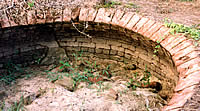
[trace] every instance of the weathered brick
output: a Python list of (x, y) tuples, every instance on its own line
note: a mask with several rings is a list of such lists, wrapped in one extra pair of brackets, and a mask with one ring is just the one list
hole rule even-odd
[(199, 54), (200, 51), (193, 51), (188, 54), (179, 58), (180, 59), (173, 58), (173, 60), (174, 60), (176, 65), (179, 66), (177, 65), (183, 64), (183, 63), (195, 58), (199, 57), (200, 59), (200, 52)]
[(155, 24), (155, 21), (149, 20), (138, 30), (138, 33), (142, 34), (142, 35), (148, 30)]
[(155, 23), (152, 27), (143, 34), (145, 37), (151, 38), (151, 36), (159, 30), (162, 26), (163, 25), (159, 23)]
[(138, 15), (134, 15), (131, 19), (127, 25), (125, 25), (125, 29), (126, 28), (130, 30), (132, 30), (133, 26), (137, 25), (135, 24), (138, 23), (138, 21), (142, 18)]
[(183, 41), (183, 42), (179, 44), (175, 47), (169, 50), (169, 52), (170, 52), (172, 56), (181, 50), (191, 45), (193, 45), (193, 44), (192, 40), (185, 40), (187, 41)]
[(35, 10), (31, 10), (27, 12), (27, 16), (28, 24), (35, 24), (36, 22), (36, 17), (35, 12), (36, 14)]
[(169, 43), (167, 45), (165, 48), (166, 49), (169, 51), (169, 50), (182, 42), (186, 40), (187, 39), (183, 36), (178, 36), (180, 37), (175, 37), (175, 39), (171, 39), (173, 40)]
[(124, 52), (118, 51), (118, 54), (116, 54), (122, 57), (124, 56)]
[(110, 49), (110, 46), (106, 44), (96, 44), (96, 48), (99, 49), (99, 48), (106, 49)]
[(107, 42), (107, 40), (106, 40), (102, 38), (103, 39), (99, 38), (95, 38), (91, 40), (93, 41), (92, 42), (100, 44), (106, 44)]
[(81, 8), (79, 16), (79, 21), (87, 21), (88, 13), (89, 12), (88, 8)]
[(190, 74), (196, 71), (199, 71), (199, 75), (200, 73), (200, 63), (196, 63), (198, 64), (191, 65), (189, 69), (184, 72), (183, 73), (185, 74), (180, 73), (180, 75), (188, 76)]
[(188, 99), (193, 95), (195, 86), (190, 86), (192, 87), (189, 87), (185, 89), (184, 90), (174, 94), (172, 98), (169, 102), (168, 105), (171, 107), (168, 107), (164, 110), (168, 110), (166, 111), (170, 110), (171, 111), (172, 109), (181, 107), (186, 103), (187, 99)]
[(110, 54), (115, 55), (119, 52), (116, 50), (110, 50)]
[(160, 42), (164, 40), (169, 34), (170, 29), (165, 27), (166, 26), (162, 26), (157, 32), (152, 35), (151, 40), (155, 41), (159, 41)]
[(7, 16), (5, 15), (7, 14), (2, 14), (1, 16), (0, 23), (1, 25), (0, 26), (3, 28), (10, 27), (10, 25), (11, 27), (10, 22)]
[(122, 43), (120, 43), (115, 40), (110, 39), (112, 40), (107, 40), (107, 44), (113, 46), (111, 45), (118, 46), (120, 46), (118, 47), (122, 46)]
[(115, 9), (112, 9), (100, 8), (98, 11), (95, 21), (96, 22), (100, 22), (109, 24), (111, 21), (115, 11)]
[(132, 56), (132, 55), (125, 53), (124, 57), (130, 60)]
[(124, 16), (123, 16), (119, 22), (119, 26), (123, 27), (127, 26), (126, 25), (130, 20), (133, 16), (134, 14), (131, 12), (125, 12)]
[(95, 48), (95, 44), (93, 43), (84, 43), (84, 42), (79, 45), (80, 46), (92, 48)]
[(103, 53), (103, 49), (94, 49), (97, 51), (94, 51), (98, 54), (99, 54)]
[(128, 49), (125, 49), (125, 54), (135, 55), (136, 54), (132, 51)]
[(70, 22), (71, 18), (71, 9), (69, 8), (65, 8), (63, 11), (63, 21), (66, 22)]
[(87, 21), (94, 21), (95, 18), (97, 13), (97, 10), (93, 8), (89, 8), (88, 17), (87, 16)]
[(103, 53), (107, 55), (109, 55), (109, 50), (107, 49), (103, 49)]
[(143, 17), (141, 19), (132, 29), (134, 32), (138, 32), (138, 30), (150, 19)]
[(177, 65), (177, 71), (179, 72), (184, 69), (187, 69), (191, 66), (195, 64), (200, 63), (200, 59), (199, 58), (195, 58), (193, 59), (188, 61), (184, 63), (179, 65), (178, 67)]
[(119, 25), (119, 22), (121, 18), (125, 12), (120, 10), (118, 10), (115, 12), (115, 16), (114, 14), (111, 24), (114, 25)]
[(172, 58), (176, 63), (176, 60), (181, 60), (181, 57), (182, 59), (185, 55), (185, 58), (187, 54), (195, 50), (196, 50), (194, 46), (191, 45), (189, 46), (183, 50), (181, 50), (175, 53), (172, 57)]
[(200, 75), (198, 70), (197, 72), (192, 73), (187, 76), (188, 77), (183, 78), (179, 78), (179, 80), (177, 85), (175, 89), (175, 91), (180, 91), (186, 88), (194, 85), (199, 83), (200, 79)]

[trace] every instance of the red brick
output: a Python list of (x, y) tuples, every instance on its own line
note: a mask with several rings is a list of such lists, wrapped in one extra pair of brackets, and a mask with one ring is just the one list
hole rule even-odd
[(138, 30), (150, 19), (143, 17), (141, 19), (132, 29), (134, 32), (138, 32)]
[(163, 26), (153, 35), (152, 34), (151, 40), (156, 41), (160, 41), (160, 42), (164, 40), (168, 35), (169, 37), (169, 32), (171, 30)]
[(175, 58), (172, 59), (176, 62), (175, 63), (177, 66), (185, 62), (195, 58), (199, 57), (200, 60), (200, 54), (199, 53), (200, 51), (193, 51), (188, 54), (177, 59)]
[(63, 21), (66, 22), (70, 22), (71, 18), (71, 9), (69, 8), (65, 8), (63, 11)]
[(113, 10), (115, 9), (110, 9), (100, 8), (98, 11), (95, 21), (96, 22), (103, 23), (101, 22), (109, 24), (111, 22), (112, 18), (112, 16), (113, 16), (115, 11)]
[(134, 14), (130, 12), (126, 12), (125, 14), (121, 19), (119, 23), (119, 24), (121, 27), (125, 27), (126, 25), (130, 20), (133, 16)]
[(185, 55), (185, 58), (187, 54), (191, 53), (191, 52), (196, 50), (194, 46), (191, 45), (187, 47), (186, 48), (175, 53), (172, 57), (172, 58), (174, 61), (178, 60), (182, 60), (180, 59), (183, 58)]
[(132, 30), (133, 26), (137, 25), (135, 24), (139, 22), (138, 21), (142, 18), (138, 15), (134, 15), (129, 22), (125, 27), (126, 28), (130, 30)]
[(179, 80), (177, 86), (175, 87), (175, 91), (180, 91), (190, 86), (192, 86), (199, 83), (200, 81), (200, 76), (199, 72), (195, 72), (190, 74), (184, 78), (183, 77), (179, 77)]
[(14, 22), (15, 21), (10, 20), (9, 23), (10, 21), (10, 26), (12, 27), (20, 25)]
[(88, 8), (81, 8), (79, 16), (79, 21), (87, 21), (88, 13), (89, 12)]
[(162, 40), (160, 44), (164, 47), (165, 47), (175, 39), (176, 38), (172, 35), (167, 36), (163, 41)]
[(168, 51), (177, 45), (186, 40), (187, 39), (183, 36), (178, 36), (180, 37), (174, 37), (176, 38), (172, 39), (172, 41), (166, 45), (165, 49), (169, 50)]
[(36, 14), (35, 10), (31, 10), (27, 12), (27, 16), (28, 24), (36, 24), (36, 17), (35, 12)]
[(75, 7), (77, 8), (72, 9), (71, 15), (71, 19), (74, 20), (80, 15), (80, 9), (82, 8), (78, 7)]
[[(195, 85), (193, 86), (188, 87), (181, 91), (174, 93), (172, 98), (169, 102), (168, 105), (171, 105), (179, 101), (182, 101), (183, 98), (188, 99), (190, 98), (191, 94), (193, 94), (194, 93)], [(188, 98), (185, 98), (185, 95), (188, 95)]]
[(200, 63), (200, 59), (199, 58), (195, 58), (193, 59), (188, 61), (178, 66), (177, 65), (177, 70), (179, 73), (179, 70), (184, 68), (187, 69), (191, 66), (197, 63)]
[(119, 25), (120, 20), (122, 17), (124, 13), (124, 11), (118, 10), (116, 11), (111, 23), (113, 25)]
[(148, 19), (147, 23), (146, 23), (138, 30), (138, 34), (139, 33), (142, 35), (148, 30), (155, 24), (155, 21), (149, 20)]
[(87, 21), (94, 21), (95, 18), (97, 14), (97, 10), (93, 9), (94, 8), (89, 8), (88, 16)]
[[(55, 12), (55, 9), (54, 12), (51, 12), (51, 15), (53, 15), (53, 22), (63, 22), (63, 13), (62, 15), (63, 11), (61, 8), (60, 10), (59, 10)], [(56, 15), (53, 14), (56, 13)]]
[(164, 111), (173, 111), (175, 109), (182, 107), (187, 101), (187, 100), (191, 98), (191, 97), (194, 93), (194, 91), (193, 91), (195, 87), (196, 86), (191, 86), (193, 87), (189, 87), (184, 90), (179, 92), (180, 93), (175, 93), (171, 100), (169, 101), (168, 106), (166, 106), (164, 107)]
[(175, 47), (169, 50), (169, 52), (170, 52), (172, 56), (178, 52), (179, 51), (191, 45), (193, 45), (193, 44), (192, 40), (187, 40), (185, 41), (184, 41)]
[(18, 20), (19, 18), (19, 25), (28, 25), (27, 16), (27, 12), (23, 11), (22, 10), (21, 15), (20, 13)]
[[(187, 76), (192, 73), (196, 71), (198, 71), (200, 75), (200, 63), (196, 63), (198, 64), (195, 64), (189, 67), (191, 68), (186, 71), (185, 70), (185, 74), (184, 72), (185, 76)], [(181, 74), (180, 73), (180, 75), (181, 75)]]
[(10, 23), (6, 15), (4, 14), (5, 15), (1, 15), (1, 19), (2, 18), (0, 21), (1, 27), (3, 28), (10, 27)]
[(143, 34), (144, 36), (149, 38), (162, 27), (162, 24), (159, 23), (155, 23), (152, 27)]

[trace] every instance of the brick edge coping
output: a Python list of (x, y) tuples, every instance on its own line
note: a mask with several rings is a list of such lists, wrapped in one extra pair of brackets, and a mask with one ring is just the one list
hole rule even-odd
[(86, 21), (91, 22), (110, 24), (131, 30), (144, 36), (155, 42), (160, 40), (160, 43), (171, 55), (176, 67), (179, 74), (179, 80), (175, 89), (175, 92), (172, 98), (166, 106), (162, 109), (163, 111), (174, 110), (179, 110), (187, 101), (194, 93), (194, 89), (196, 85), (200, 82), (200, 48), (195, 47), (193, 44), (193, 40), (187, 38), (180, 34), (172, 35), (169, 33), (170, 29), (161, 24), (139, 15), (131, 12), (126, 12), (116, 9), (108, 9), (102, 8), (98, 9), (88, 8), (77, 8), (73, 9), (69, 8), (64, 8), (66, 9), (60, 10), (63, 14), (55, 16), (54, 15), (50, 8), (46, 12), (45, 16), (38, 15), (37, 10), (31, 10), (27, 11), (17, 23), (11, 19), (7, 16), (1, 17), (0, 22), (0, 28), (5, 28), (24, 25), (43, 24), (47, 23), (62, 22), (70, 22), (70, 20), (77, 20), (80, 22)]

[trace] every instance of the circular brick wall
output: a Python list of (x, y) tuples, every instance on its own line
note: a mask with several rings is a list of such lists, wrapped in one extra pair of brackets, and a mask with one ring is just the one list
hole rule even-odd
[[(164, 93), (167, 93), (171, 99), (167, 105), (162, 110), (177, 110), (185, 104), (188, 99), (192, 96), (194, 92), (195, 84), (198, 84), (200, 80), (200, 69), (199, 65), (200, 59), (198, 49), (193, 45), (193, 41), (187, 39), (181, 35), (169, 35), (169, 29), (160, 24), (138, 15), (130, 12), (123, 12), (119, 10), (102, 8), (98, 9), (80, 8), (73, 9), (67, 8), (57, 10), (63, 13), (54, 16), (54, 9), (49, 9), (42, 13), (38, 10), (28, 10), (25, 15), (18, 18), (13, 19), (9, 16), (2, 16), (0, 20), (1, 25), (0, 32), (0, 67), (3, 67), (3, 64), (10, 60), (11, 60), (19, 64), (23, 63), (32, 64), (39, 58), (45, 57), (50, 49), (55, 48), (60, 48), (64, 49), (69, 58), (73, 52), (83, 50), (86, 55), (94, 54), (95, 55), (102, 59), (110, 59), (119, 62), (124, 62), (126, 61), (135, 63), (139, 68), (144, 70), (146, 65), (148, 70), (160, 81), (165, 84), (163, 89)], [(153, 52), (157, 44), (156, 41), (159, 41), (161, 45), (158, 52), (155, 57)], [(80, 30), (89, 35), (90, 37), (80, 33), (74, 28), (74, 24)], [(72, 20), (76, 23), (71, 24), (70, 20)], [(170, 93), (173, 93), (172, 99), (171, 97)], [(86, 23), (89, 26), (84, 27)]]

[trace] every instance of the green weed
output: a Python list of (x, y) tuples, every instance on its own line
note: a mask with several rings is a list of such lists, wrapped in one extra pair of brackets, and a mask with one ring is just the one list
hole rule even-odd
[(27, 78), (31, 77), (30, 73), (32, 72), (30, 71), (26, 71), (20, 66), (11, 62), (8, 62), (6, 65), (5, 63), (3, 67), (7, 70), (6, 71), (4, 74), (0, 75), (0, 82), (3, 82), (7, 84), (11, 84), (11, 83), (16, 81), (16, 79), (25, 77)]
[(131, 90), (135, 90), (137, 87), (141, 87), (141, 85), (149, 85), (150, 83), (150, 77), (152, 76), (150, 72), (148, 71), (147, 70), (147, 66), (145, 66), (145, 70), (143, 76), (143, 78), (139, 80), (138, 81), (138, 77), (136, 76), (138, 76), (137, 71), (134, 75), (134, 78), (132, 78), (128, 81), (130, 82), (127, 82), (127, 87), (133, 89)]
[(5, 101), (1, 102), (0, 103), (0, 111), (5, 111), (3, 110), (7, 109), (7, 111), (24, 111), (25, 110), (24, 105), (24, 97), (22, 96), (21, 95), (20, 100), (19, 102), (15, 101), (9, 108), (6, 108), (5, 103)]
[(199, 45), (197, 44), (200, 43), (200, 30), (196, 28), (192, 27), (184, 26), (186, 25), (180, 24), (174, 23), (174, 22), (168, 19), (165, 19), (164, 25), (167, 27), (171, 28), (170, 33), (174, 35), (176, 33), (182, 33), (186, 36), (191, 38), (199, 42), (195, 44), (195, 45)]
[(128, 3), (124, 5), (126, 6), (124, 7), (129, 8), (135, 8), (136, 9), (140, 7), (133, 3)]
[(99, 5), (95, 8), (113, 8), (117, 5), (121, 5), (121, 2), (113, 1), (108, 1), (110, 2), (106, 2), (102, 5)]
[(82, 57), (82, 52), (77, 53), (79, 54), (73, 54), (73, 61), (69, 61), (63, 62), (65, 61), (60, 61), (61, 66), (60, 67), (59, 69), (61, 69), (64, 71), (61, 73), (52, 73), (51, 71), (47, 71), (48, 77), (50, 81), (55, 81), (59, 79), (62, 79), (63, 76), (70, 77), (73, 79), (73, 88), (75, 89), (78, 83), (82, 82), (86, 82), (90, 85), (96, 81), (95, 83), (99, 85), (101, 90), (101, 85), (103, 81), (102, 82), (102, 77), (104, 76), (111, 77), (109, 72), (110, 68), (110, 65), (109, 65), (104, 69), (102, 69), (100, 65), (97, 65), (96, 61), (92, 62), (85, 60)]
[(33, 0), (32, 2), (28, 2), (28, 5), (31, 9), (34, 5), (35, 1)]

